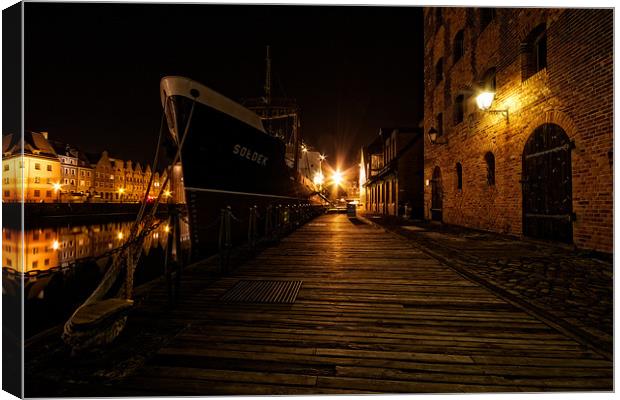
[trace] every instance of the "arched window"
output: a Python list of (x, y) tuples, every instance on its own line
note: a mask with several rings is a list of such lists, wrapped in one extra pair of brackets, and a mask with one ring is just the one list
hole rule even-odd
[(493, 154), (494, 153), (488, 152), (485, 155), (485, 160), (487, 167), (487, 183), (490, 187), (495, 185), (495, 158)]
[(456, 163), (457, 184), (457, 188), (458, 190), (462, 190), (463, 183), (462, 178), (462, 164), (459, 162)]
[(460, 59), (461, 59), (464, 54), (465, 50), (464, 49), (464, 31), (460, 30), (455, 36), (453, 44), (453, 58), (454, 56), (453, 62), (455, 63)]
[(438, 85), (443, 79), (443, 58), (440, 58), (437, 62), (435, 66), (435, 84)]
[(456, 97), (454, 107), (454, 124), (456, 125), (462, 122), (464, 117), (464, 95), (460, 95)]
[(527, 37), (525, 42), (521, 44), (522, 70), (522, 80), (524, 81), (541, 70), (547, 67), (547, 45), (546, 24), (543, 23), (534, 28)]
[(481, 8), (480, 11), (480, 29), (481, 31), (485, 29), (492, 21), (495, 18), (496, 14), (496, 9), (494, 8)]

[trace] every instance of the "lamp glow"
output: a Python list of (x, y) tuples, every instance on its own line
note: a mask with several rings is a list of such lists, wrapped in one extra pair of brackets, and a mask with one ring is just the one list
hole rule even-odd
[(59, 248), (59, 244), (58, 240), (54, 240), (52, 244), (52, 249), (54, 250), (58, 250)]
[(322, 173), (318, 172), (314, 175), (313, 181), (315, 185), (322, 185), (324, 182), (324, 178)]
[(476, 98), (477, 106), (482, 110), (488, 110), (491, 106), (492, 103), (494, 99), (495, 93), (493, 92), (484, 91), (479, 94)]
[(342, 183), (343, 179), (343, 177), (342, 172), (336, 170), (332, 176), (332, 181), (333, 181), (335, 185), (339, 185)]
[(61, 184), (59, 183), (54, 183), (53, 186), (54, 190), (57, 191), (61, 189)]

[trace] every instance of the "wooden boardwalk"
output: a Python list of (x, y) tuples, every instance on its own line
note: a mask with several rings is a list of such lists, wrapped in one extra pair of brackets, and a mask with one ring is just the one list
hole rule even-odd
[[(504, 301), (411, 246), (405, 241), (372, 226), (359, 222), (353, 223), (345, 215), (325, 215), (314, 220), (226, 277), (220, 279), (183, 307), (174, 311), (173, 319), (189, 325), (133, 375), (116, 387), (118, 394), (133, 395), (299, 394), (352, 393), (488, 392), (612, 390), (613, 378), (612, 363)], [(266, 280), (304, 281), (294, 304), (249, 304), (224, 302), (219, 299), (240, 280)]]

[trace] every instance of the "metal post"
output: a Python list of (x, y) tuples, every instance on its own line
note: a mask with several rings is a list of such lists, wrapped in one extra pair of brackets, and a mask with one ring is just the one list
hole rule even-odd
[(248, 229), (248, 242), (250, 249), (254, 250), (256, 245), (257, 227), (257, 205), (249, 208)]
[(230, 217), (232, 212), (230, 205), (225, 209), (221, 209), (220, 222), (220, 228), (218, 244), (220, 255), (220, 272), (227, 272), (229, 264), (230, 258), (231, 236), (230, 227), (231, 229), (230, 221)]
[(265, 237), (269, 237), (271, 235), (272, 229), (272, 217), (273, 219), (272, 212), (272, 205), (268, 205), (266, 209), (265, 220)]

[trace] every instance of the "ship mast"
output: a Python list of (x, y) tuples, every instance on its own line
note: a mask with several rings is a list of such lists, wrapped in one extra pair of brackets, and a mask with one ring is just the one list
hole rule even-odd
[(276, 97), (272, 97), (272, 76), (270, 46), (266, 45), (266, 62), (264, 92), (264, 96), (243, 101), (243, 105), (254, 112), (263, 120), (266, 131), (273, 136), (281, 138), (286, 143), (287, 153), (287, 160), (291, 161), (290, 167), (298, 172), (301, 140), (299, 127), (300, 129), (299, 108), (294, 99)]
[(266, 70), (265, 87), (264, 85), (265, 93), (265, 101), (268, 106), (270, 105), (271, 101), (271, 64), (270, 51), (270, 47), (268, 44), (266, 47)]

